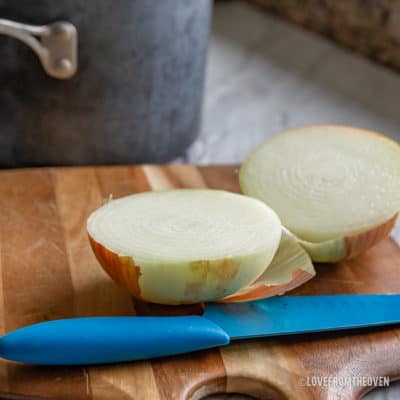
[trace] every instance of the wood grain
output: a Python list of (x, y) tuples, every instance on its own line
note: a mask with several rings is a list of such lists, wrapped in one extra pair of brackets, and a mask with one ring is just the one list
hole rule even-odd
[[(140, 170), (133, 170), (126, 168), (99, 168), (95, 170), (90, 168), (73, 169), (53, 169), (52, 173), (58, 207), (64, 229), (68, 251), (70, 268), (73, 278), (76, 301), (76, 316), (103, 315), (127, 315), (134, 314), (134, 305), (128, 294), (118, 288), (98, 266), (91, 249), (87, 246), (88, 240), (85, 221), (89, 213), (97, 207), (111, 194), (115, 197), (150, 189)], [(133, 366), (124, 365), (90, 368), (86, 370), (88, 382), (88, 397), (99, 399), (117, 398), (124, 399), (147, 397), (157, 399), (157, 391), (153, 374), (150, 363), (143, 362)]]
[[(216, 188), (238, 192), (237, 166), (216, 167), (173, 166), (57, 168), (0, 172), (2, 184), (0, 188), (0, 334), (27, 324), (64, 317), (98, 315), (164, 315), (188, 313), (199, 314), (202, 307), (167, 307), (135, 302), (108, 277), (99, 266), (89, 246), (85, 226), (87, 215), (111, 194), (115, 197), (148, 190), (160, 190), (178, 187)], [(226, 348), (155, 360), (109, 366), (67, 368), (34, 367), (0, 361), (0, 392), (11, 392), (29, 396), (39, 396), (60, 399), (156, 399), (199, 399), (208, 394), (219, 392), (239, 392), (263, 399), (358, 399), (364, 389), (355, 387), (309, 387), (301, 385), (301, 379), (308, 376), (388, 375), (394, 379), (400, 375), (400, 329), (386, 328), (363, 331), (251, 341), (232, 344)], [(290, 293), (297, 294), (400, 292), (400, 250), (392, 240), (387, 239), (363, 255), (337, 265), (317, 265), (317, 277)]]
[[(0, 335), (6, 334), (5, 319), (5, 312), (3, 292), (3, 282), (2, 275), (3, 277), (2, 269), (1, 256), (0, 258), (0, 295), (1, 293), (0, 300)], [(7, 364), (0, 362), (0, 386), (4, 392), (9, 390), (8, 383), (8, 379)], [(2, 239), (0, 236), (0, 255), (1, 253), (1, 247)]]
[[(57, 318), (74, 316), (74, 301), (71, 278), (65, 248), (65, 242), (56, 207), (53, 188), (48, 169), (32, 171), (12, 171), (1, 175), (2, 184), (0, 190), (0, 219), (2, 291), (4, 306), (4, 323), (6, 332), (25, 325)], [(50, 396), (61, 396), (63, 384), (71, 387), (71, 394), (77, 399), (84, 398), (86, 378), (80, 369), (72, 370), (64, 368), (38, 368), (7, 363), (8, 390), (12, 392), (40, 395), (45, 393)], [(50, 380), (55, 380), (60, 384), (48, 385)]]

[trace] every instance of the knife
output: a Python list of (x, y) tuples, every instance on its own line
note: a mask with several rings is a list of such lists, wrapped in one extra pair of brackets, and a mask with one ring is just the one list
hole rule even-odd
[(400, 323), (400, 295), (392, 294), (375, 295), (326, 295), (304, 296), (282, 296), (245, 303), (207, 304), (204, 314), (200, 316), (147, 317), (143, 316), (74, 318), (44, 322), (22, 328), (8, 333), (0, 338), (0, 357), (14, 361), (43, 365), (80, 365), (112, 363), (139, 360), (186, 353), (226, 345), (236, 340), (297, 334), (301, 334), (388, 325)]

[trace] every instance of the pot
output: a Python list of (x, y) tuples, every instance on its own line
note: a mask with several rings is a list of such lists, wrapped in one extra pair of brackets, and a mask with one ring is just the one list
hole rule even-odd
[(0, 100), (0, 166), (110, 164), (164, 162), (182, 154), (197, 136), (200, 120), (204, 77), (212, 4), (211, 0), (66, 0), (57, 2), (53, 0), (0, 0), (0, 74), (1, 83)]

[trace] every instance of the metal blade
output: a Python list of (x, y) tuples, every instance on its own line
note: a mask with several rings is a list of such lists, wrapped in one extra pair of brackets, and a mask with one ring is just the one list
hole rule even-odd
[(392, 294), (374, 295), (326, 295), (304, 296), (285, 296), (277, 297), (245, 303), (217, 304), (207, 304), (204, 317), (211, 320), (222, 328), (230, 335), (231, 339), (238, 339), (329, 331), (386, 325), (400, 323), (400, 295)]

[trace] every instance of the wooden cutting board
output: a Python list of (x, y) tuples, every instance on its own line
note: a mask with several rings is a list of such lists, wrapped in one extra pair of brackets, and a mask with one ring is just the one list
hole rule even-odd
[[(4, 171), (0, 173), (0, 334), (28, 324), (59, 318), (104, 315), (132, 315), (136, 313), (165, 313), (166, 309), (136, 303), (112, 282), (98, 265), (88, 244), (85, 227), (86, 217), (111, 193), (116, 197), (147, 190), (177, 187), (207, 187), (238, 191), (237, 167), (201, 167), (172, 165), (165, 166), (33, 169)], [(238, 392), (264, 399), (356, 399), (364, 390), (355, 386), (337, 387), (307, 387), (301, 382), (304, 377), (335, 376), (339, 377), (387, 375), (394, 379), (400, 375), (400, 327), (363, 331), (240, 342), (225, 348), (157, 360), (98, 367), (38, 367), (14, 364), (0, 359), (0, 391), (61, 399), (152, 399), (198, 399), (215, 392)], [(400, 250), (390, 238), (362, 256), (342, 264), (317, 266), (317, 277), (292, 293), (297, 294), (368, 293), (400, 292)], [(199, 307), (169, 307), (168, 313), (199, 312)]]

